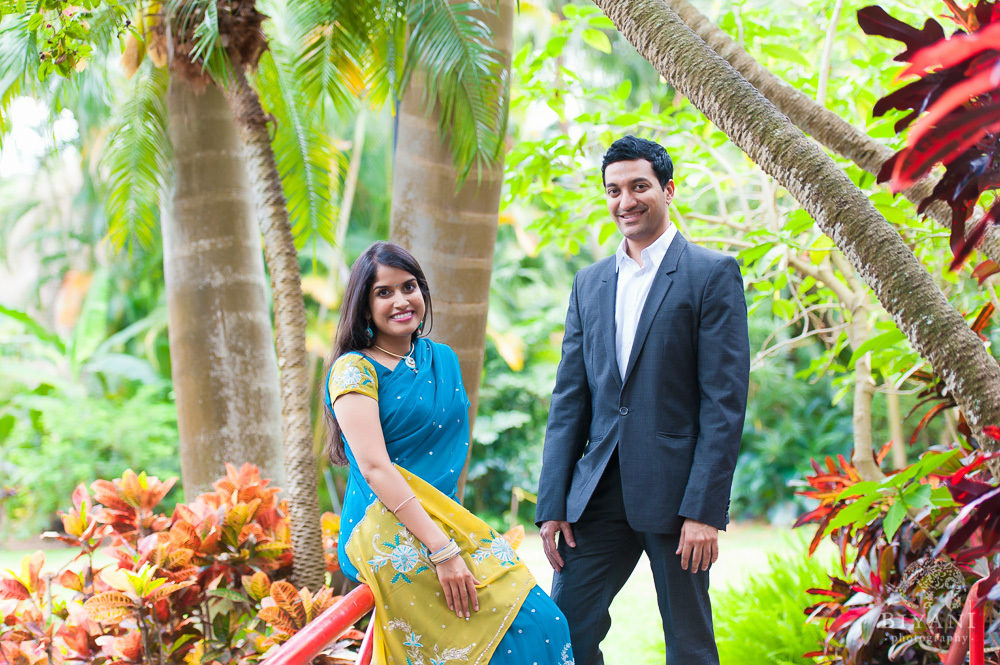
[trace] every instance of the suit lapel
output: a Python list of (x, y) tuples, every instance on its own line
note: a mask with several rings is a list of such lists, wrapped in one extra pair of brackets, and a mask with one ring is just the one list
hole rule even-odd
[[(653, 320), (673, 281), (671, 274), (676, 271), (679, 259), (686, 249), (687, 241), (678, 232), (673, 239), (661, 262), (659, 270), (655, 275), (641, 313), (624, 378), (622, 383), (627, 382), (633, 370), (649, 332)], [(614, 312), (612, 307), (612, 320), (614, 320)]]
[(613, 366), (612, 374), (617, 382), (618, 387), (621, 388), (621, 375), (617, 362), (615, 313), (617, 282), (617, 272), (615, 260), (610, 260), (608, 264), (608, 268), (601, 277), (601, 283), (599, 289), (599, 315), (598, 324), (601, 328), (601, 334), (604, 338), (606, 349), (605, 357), (610, 359)]

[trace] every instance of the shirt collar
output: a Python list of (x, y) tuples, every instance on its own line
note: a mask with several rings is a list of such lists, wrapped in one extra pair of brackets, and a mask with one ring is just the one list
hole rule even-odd
[[(665, 231), (652, 243), (641, 252), (643, 266), (652, 265), (654, 269), (658, 268), (676, 233), (676, 227), (671, 223)], [(620, 271), (622, 264), (626, 259), (633, 260), (626, 254), (626, 248), (625, 239), (623, 238), (618, 247), (615, 254), (616, 267), (616, 271)]]

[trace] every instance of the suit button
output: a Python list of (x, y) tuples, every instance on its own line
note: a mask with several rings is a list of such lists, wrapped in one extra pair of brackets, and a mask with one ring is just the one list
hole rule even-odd
[(619, 409), (619, 414), (623, 416), (628, 414), (629, 413), (629, 409), (627, 407), (623, 406)]

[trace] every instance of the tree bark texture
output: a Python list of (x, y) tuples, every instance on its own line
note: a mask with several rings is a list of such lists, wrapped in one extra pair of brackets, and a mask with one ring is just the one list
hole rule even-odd
[(280, 379), (284, 459), (293, 551), (293, 582), (315, 590), (324, 584), (325, 563), (322, 545), (317, 487), (317, 465), (310, 416), (310, 376), (305, 343), (306, 320), (298, 258), (288, 217), (286, 201), (270, 140), (266, 116), (256, 92), (249, 85), (241, 69), (235, 65), (231, 70), (232, 80), (225, 93), (241, 139), (257, 202), (257, 208), (272, 287), (277, 354)]
[[(828, 149), (851, 161), (866, 172), (877, 175), (882, 165), (894, 153), (891, 149), (879, 143), (808, 96), (779, 78), (760, 64), (713, 22), (701, 13), (686, 0), (664, 0), (665, 4), (680, 17), (685, 24), (701, 38), (798, 127)], [(991, 225), (979, 248), (992, 260), (1000, 264), (1000, 228)], [(934, 182), (929, 178), (925, 178), (901, 193), (911, 202), (918, 203), (932, 192)], [(928, 207), (926, 213), (945, 228), (951, 228), (951, 209), (942, 202), (938, 201)]]
[(1000, 422), (1000, 368), (957, 311), (952, 308), (929, 275), (897, 233), (827, 155), (700, 38), (692, 32), (668, 6), (658, 0), (595, 0), (618, 29), (654, 67), (757, 163), (791, 193), (816, 222), (820, 229), (835, 242), (918, 352), (929, 362), (965, 411), (975, 432), (985, 425)]
[[(440, 131), (437, 112), (424, 114), (424, 76), (418, 71), (413, 76), (403, 96), (398, 118), (398, 134), (393, 177), (391, 238), (411, 251), (425, 270), (432, 296), (434, 321), (431, 337), (450, 346), (458, 355), (464, 384), (472, 404), (472, 414), (476, 411), (484, 358), (488, 305), (503, 174), (503, 155), (477, 176), (476, 167), (458, 190), (458, 174), (447, 139)], [(508, 71), (513, 41), (514, 0), (499, 0), (496, 14), (487, 13), (485, 19), (492, 30), (494, 46), (503, 53)], [(461, 497), (465, 476), (463, 472), (458, 490)]]
[(172, 76), (168, 87), (168, 130), (173, 149), (173, 182), (162, 225), (172, 373), (177, 406), (183, 484), (187, 501), (212, 488), (212, 483), (224, 475), (226, 462), (239, 466), (247, 461), (259, 467), (262, 475), (281, 485), (284, 479), (280, 453), (280, 404), (265, 273), (241, 148), (226, 101), (217, 89), (211, 88), (198, 95), (181, 77)]

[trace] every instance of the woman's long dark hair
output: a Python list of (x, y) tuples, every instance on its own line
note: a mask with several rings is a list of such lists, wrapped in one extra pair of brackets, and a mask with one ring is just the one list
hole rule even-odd
[[(394, 243), (380, 241), (374, 243), (361, 254), (352, 266), (340, 311), (340, 317), (332, 349), (327, 361), (324, 377), (329, 377), (329, 371), (336, 359), (345, 353), (370, 348), (374, 339), (367, 334), (371, 317), (369, 296), (374, 283), (378, 266), (392, 267), (411, 273), (416, 279), (425, 304), (425, 312), (421, 327), (413, 333), (413, 340), (429, 333), (433, 322), (431, 296), (426, 278), (416, 259), (404, 248)], [(331, 463), (344, 466), (347, 462), (339, 425), (324, 399), (324, 413), (328, 434), (326, 451)]]

